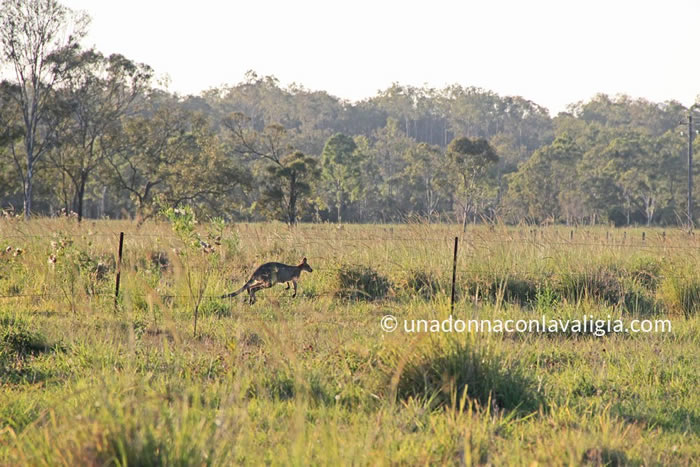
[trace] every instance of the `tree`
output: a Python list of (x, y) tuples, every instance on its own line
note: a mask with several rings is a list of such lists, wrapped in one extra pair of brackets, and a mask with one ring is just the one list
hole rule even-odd
[(247, 184), (251, 176), (239, 161), (227, 156), (219, 138), (215, 135), (204, 117), (179, 109), (172, 101), (158, 102), (157, 110), (149, 114), (130, 118), (121, 132), (111, 135), (110, 138), (120, 140), (119, 149), (106, 159), (111, 169), (112, 183), (130, 195), (140, 216), (149, 217), (155, 213), (156, 201), (160, 201), (161, 206), (175, 207), (184, 203), (198, 203), (201, 209), (208, 205), (213, 207), (212, 211), (219, 212), (225, 208), (230, 209), (230, 202), (226, 197), (236, 189)]
[(384, 127), (374, 131), (372, 135), (374, 142), (371, 149), (371, 156), (377, 164), (382, 181), (380, 192), (385, 210), (395, 210), (403, 201), (399, 193), (399, 187), (401, 175), (406, 163), (403, 156), (416, 145), (415, 141), (407, 136), (400, 130), (398, 121), (393, 118), (388, 118)]
[(356, 147), (354, 153), (354, 157), (358, 166), (358, 173), (362, 175), (362, 180), (357, 187), (354, 206), (355, 208), (355, 218), (361, 221), (365, 221), (369, 219), (382, 219), (383, 221), (387, 218), (387, 214), (391, 215), (393, 213), (387, 213), (386, 205), (382, 196), (382, 189), (384, 182), (377, 158), (377, 152), (373, 150), (372, 146), (369, 139), (362, 135), (353, 137)]
[(571, 213), (571, 202), (576, 196), (569, 196), (576, 189), (576, 176), (575, 169), (581, 157), (581, 151), (572, 139), (566, 134), (558, 136), (553, 143), (537, 150), (517, 171), (508, 177), (509, 182), (508, 191), (504, 201), (516, 218), (526, 217), (534, 221), (559, 220), (563, 215), (568, 223), (572, 220), (566, 215)]
[(472, 140), (466, 137), (461, 137), (453, 140), (449, 145), (447, 151), (451, 161), (453, 170), (460, 182), (459, 187), (461, 198), (461, 206), (463, 213), (463, 230), (466, 231), (467, 217), (470, 211), (476, 214), (477, 204), (483, 197), (486, 186), (484, 178), (488, 169), (498, 161), (498, 157), (493, 149), (485, 139), (476, 139)]
[(276, 216), (282, 216), (291, 227), (297, 223), (298, 208), (302, 198), (309, 195), (311, 191), (311, 182), (318, 177), (320, 172), (317, 167), (317, 161), (313, 157), (307, 156), (300, 151), (296, 151), (284, 157), (276, 164), (271, 164), (266, 167), (265, 185), (262, 191), (261, 202), (262, 207)]
[(21, 169), (24, 199), (24, 214), (26, 219), (30, 219), (32, 204), (32, 183), (37, 163), (49, 148), (51, 141), (51, 128), (41, 127), (45, 122), (47, 111), (53, 91), (66, 72), (60, 59), (61, 55), (76, 47), (79, 41), (86, 33), (88, 19), (87, 15), (75, 13), (54, 0), (5, 0), (0, 8), (0, 42), (2, 46), (2, 59), (12, 67), (14, 71), (18, 92), (11, 93), (22, 114), (25, 164)]
[(352, 138), (341, 133), (337, 133), (327, 140), (322, 153), (322, 175), (328, 190), (332, 197), (336, 207), (338, 224), (342, 224), (342, 206), (349, 200), (353, 200), (360, 186), (359, 179), (360, 173), (359, 160), (355, 157), (356, 143)]
[[(0, 83), (0, 195), (4, 201), (8, 199), (6, 197), (11, 196), (16, 187), (17, 178), (15, 173), (18, 167), (13, 162), (19, 162), (10, 157), (11, 149), (17, 141), (21, 140), (23, 134), (22, 127), (20, 123), (21, 118), (10, 95), (14, 90), (9, 88), (17, 88), (8, 82)], [(3, 202), (0, 208), (4, 208), (6, 203)]]
[(235, 112), (224, 118), (222, 123), (229, 131), (232, 142), (232, 148), (233, 152), (250, 160), (265, 160), (277, 164), (292, 148), (290, 144), (289, 135), (284, 126), (277, 124), (269, 124), (259, 131), (253, 127), (253, 120), (241, 112)]
[(120, 143), (108, 135), (119, 133), (122, 120), (133, 109), (135, 100), (145, 91), (151, 78), (152, 70), (148, 66), (135, 63), (118, 54), (105, 57), (100, 53), (91, 50), (83, 51), (77, 50), (67, 59), (75, 62), (65, 79), (65, 85), (57, 94), (57, 99), (61, 101), (61, 105), (56, 107), (59, 114), (56, 119), (60, 122), (57, 138), (58, 146), (48, 153), (51, 160), (56, 168), (63, 172), (73, 185), (73, 210), (78, 214), (78, 221), (82, 220), (86, 185), (91, 174), (102, 165), (103, 161), (119, 149)]
[(403, 176), (406, 186), (407, 194), (412, 205), (430, 218), (436, 213), (440, 203), (447, 200), (450, 192), (450, 183), (448, 179), (448, 161), (438, 146), (432, 146), (425, 143), (421, 143), (408, 151), (404, 156), (407, 164), (403, 172)]

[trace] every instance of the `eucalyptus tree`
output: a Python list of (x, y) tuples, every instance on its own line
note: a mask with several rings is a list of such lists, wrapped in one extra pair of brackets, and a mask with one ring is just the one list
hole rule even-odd
[(265, 169), (266, 176), (263, 180), (263, 185), (260, 202), (262, 209), (275, 217), (281, 217), (291, 226), (296, 225), (298, 218), (299, 207), (311, 193), (313, 181), (318, 177), (320, 173), (317, 160), (299, 151), (295, 151), (280, 159), (278, 163), (268, 165)]
[(75, 50), (67, 60), (74, 61), (61, 89), (56, 94), (60, 103), (57, 107), (59, 125), (57, 133), (57, 146), (48, 153), (53, 166), (63, 172), (73, 185), (73, 210), (78, 214), (78, 221), (82, 220), (87, 182), (94, 172), (99, 169), (110, 156), (120, 150), (121, 140), (112, 136), (120, 133), (123, 120), (135, 111), (135, 102), (147, 90), (153, 71), (146, 65), (136, 63), (118, 54), (107, 57), (93, 50)]
[(463, 217), (463, 230), (466, 230), (467, 217), (470, 212), (476, 214), (479, 202), (483, 201), (487, 186), (486, 175), (489, 168), (496, 164), (499, 158), (489, 143), (483, 139), (470, 139), (466, 137), (461, 137), (453, 140), (449, 145), (447, 151), (451, 161), (451, 168), (454, 175), (458, 179), (457, 188), (458, 202), (461, 208)]
[(360, 160), (356, 152), (357, 146), (354, 140), (350, 137), (341, 133), (337, 133), (328, 139), (324, 147), (321, 158), (322, 168), (322, 176), (327, 191), (336, 209), (338, 225), (342, 223), (342, 208), (349, 201), (354, 200), (361, 186)]
[(159, 206), (174, 207), (183, 204), (190, 204), (199, 209), (218, 213), (225, 209), (230, 213), (230, 196), (236, 190), (248, 184), (250, 177), (249, 171), (237, 160), (227, 156), (225, 147), (204, 116), (183, 109), (170, 99), (151, 99), (152, 110), (147, 113), (129, 118), (121, 131), (110, 136), (119, 140), (111, 143), (120, 149), (110, 154), (106, 161), (111, 169), (111, 183), (120, 191), (128, 194), (135, 206), (137, 215), (143, 218), (151, 217)]
[(65, 53), (75, 48), (86, 33), (89, 20), (85, 14), (74, 12), (54, 0), (4, 0), (0, 6), (0, 40), (2, 61), (6, 63), (14, 73), (15, 92), (9, 93), (22, 116), (23, 134), (23, 163), (19, 165), (20, 155), (14, 144), (10, 147), (18, 167), (23, 186), (24, 214), (27, 220), (31, 216), (33, 192), (33, 181), (37, 165), (52, 143), (53, 129), (47, 122), (47, 114), (54, 91), (66, 73), (65, 62), (61, 58)]
[[(525, 218), (532, 221), (539, 222), (547, 220), (558, 221), (564, 216), (568, 223), (571, 219), (566, 216), (572, 212), (571, 205), (572, 199), (564, 193), (574, 193), (577, 185), (576, 168), (582, 156), (581, 151), (573, 139), (566, 134), (562, 134), (551, 144), (540, 148), (514, 173), (508, 177), (509, 183), (504, 202), (515, 219)], [(597, 191), (591, 188), (591, 192), (597, 195)]]
[(424, 143), (420, 143), (406, 152), (404, 156), (406, 163), (402, 176), (409, 200), (416, 210), (430, 218), (437, 213), (440, 205), (450, 200), (451, 193), (453, 188), (449, 179), (449, 166), (447, 158), (439, 146), (434, 146)]

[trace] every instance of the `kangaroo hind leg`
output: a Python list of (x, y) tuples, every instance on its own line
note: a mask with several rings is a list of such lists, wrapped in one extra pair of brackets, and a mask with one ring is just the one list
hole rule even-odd
[(264, 282), (259, 282), (249, 288), (248, 290), (250, 297), (250, 303), (251, 305), (255, 303), (256, 299), (255, 298), (255, 293), (259, 290), (264, 288), (268, 288), (272, 286), (270, 283)]

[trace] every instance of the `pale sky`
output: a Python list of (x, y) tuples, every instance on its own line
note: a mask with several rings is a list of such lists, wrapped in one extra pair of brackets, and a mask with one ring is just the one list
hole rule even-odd
[(434, 0), (421, 2), (372, 0), (336, 1), (305, 0), (263, 1), (62, 0), (69, 7), (86, 11), (93, 19), (85, 45), (93, 45), (105, 53), (119, 52), (134, 60), (150, 64), (158, 74), (171, 77), (170, 90), (182, 94), (196, 94), (211, 87), (240, 82), (247, 70), (275, 75), (284, 86), (294, 82), (350, 100), (369, 98), (394, 83), (440, 87), (454, 83), (485, 88), (503, 95), (519, 95), (548, 107), (553, 116), (571, 102), (589, 99), (597, 93), (623, 93), (655, 101), (676, 100), (689, 107), (700, 93), (700, 0), (558, 0), (472, 0), (454, 1)]

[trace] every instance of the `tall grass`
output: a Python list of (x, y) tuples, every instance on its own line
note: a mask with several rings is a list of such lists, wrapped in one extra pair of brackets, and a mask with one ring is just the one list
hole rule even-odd
[[(0, 465), (58, 465), (405, 464), (660, 464), (693, 465), (700, 456), (700, 399), (695, 389), (700, 376), (695, 356), (700, 345), (698, 306), (698, 240), (681, 232), (646, 231), (644, 243), (639, 230), (578, 229), (572, 242), (567, 229), (489, 226), (471, 228), (461, 239), (458, 261), (458, 301), (453, 314), (462, 319), (605, 316), (624, 319), (666, 317), (673, 321), (673, 333), (589, 335), (384, 333), (378, 323), (385, 313), (408, 319), (445, 319), (449, 314), (452, 245), (457, 226), (420, 224), (380, 226), (301, 225), (292, 230), (281, 224), (228, 225), (211, 238), (213, 224), (198, 224), (196, 232), (216, 250), (216, 268), (209, 268), (205, 251), (182, 256), (183, 242), (166, 223), (133, 224), (123, 221), (74, 222), (67, 220), (41, 219), (31, 222), (1, 221), (0, 255), (0, 295), (22, 295), (0, 298)], [(215, 298), (246, 281), (254, 267), (265, 261), (297, 262), (306, 255), (315, 272), (303, 276), (297, 299), (282, 287), (260, 291), (256, 305)], [(119, 231), (126, 232), (119, 308), (113, 308), (113, 264)], [(193, 292), (199, 296), (197, 332), (193, 337)], [(60, 239), (73, 241), (58, 254)], [(341, 272), (361, 271), (344, 281)]]

